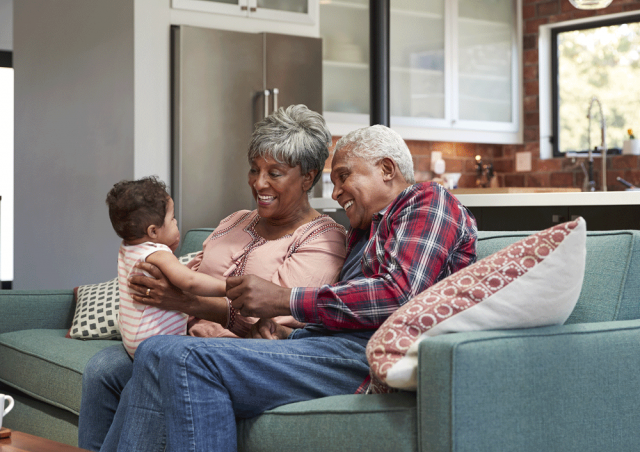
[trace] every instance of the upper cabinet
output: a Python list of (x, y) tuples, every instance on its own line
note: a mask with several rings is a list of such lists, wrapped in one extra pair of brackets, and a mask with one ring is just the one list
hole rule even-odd
[[(391, 126), (406, 139), (500, 143), (521, 143), (521, 42), (520, 0), (390, 0), (391, 11), (390, 28), (390, 94)], [(327, 0), (320, 3), (320, 33), (324, 41), (323, 60), (323, 82), (324, 114), (333, 133), (338, 136), (369, 124), (369, 33), (368, 0)]]
[(283, 21), (307, 24), (312, 24), (316, 22), (317, 0), (172, 0), (172, 8), (239, 16), (252, 18)]

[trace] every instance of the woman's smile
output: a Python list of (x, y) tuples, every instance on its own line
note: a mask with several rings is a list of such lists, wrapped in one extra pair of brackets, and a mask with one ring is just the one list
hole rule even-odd
[(272, 195), (263, 195), (257, 194), (257, 203), (260, 205), (266, 206), (270, 204), (274, 201), (276, 197)]
[(270, 156), (257, 157), (251, 162), (248, 181), (256, 201), (259, 215), (263, 218), (279, 222), (297, 222), (304, 212), (309, 209), (306, 191), (303, 186), (307, 178), (301, 173), (300, 165), (292, 167), (284, 163), (280, 163)]

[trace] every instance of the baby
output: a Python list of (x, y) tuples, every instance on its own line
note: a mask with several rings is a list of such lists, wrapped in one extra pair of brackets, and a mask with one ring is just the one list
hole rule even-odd
[[(135, 181), (122, 181), (114, 185), (107, 196), (106, 202), (109, 208), (109, 216), (114, 230), (123, 240), (120, 247), (118, 261), (118, 272), (120, 299), (118, 322), (125, 348), (129, 354), (133, 358), (138, 345), (145, 339), (155, 335), (186, 335), (188, 315), (177, 311), (170, 311), (134, 302), (128, 283), (129, 277), (144, 273), (135, 267), (137, 263), (146, 261), (158, 267), (171, 283), (184, 291), (203, 296), (225, 296), (225, 282), (205, 274), (193, 271), (180, 263), (173, 253), (177, 249), (180, 239), (180, 235), (174, 215), (174, 202), (167, 192), (165, 184), (154, 177), (148, 177)], [(149, 295), (150, 288), (142, 295)]]

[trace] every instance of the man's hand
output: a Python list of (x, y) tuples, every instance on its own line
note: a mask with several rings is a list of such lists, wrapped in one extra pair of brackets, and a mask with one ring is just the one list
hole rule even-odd
[(149, 273), (152, 277), (142, 276), (132, 276), (129, 281), (129, 287), (135, 292), (132, 299), (136, 302), (169, 310), (175, 310), (188, 313), (188, 309), (194, 297), (190, 294), (185, 293), (171, 283), (155, 265), (146, 262), (138, 263), (136, 267)]
[(290, 328), (277, 323), (271, 319), (266, 318), (262, 318), (257, 323), (253, 324), (250, 331), (247, 335), (247, 338), (276, 340), (281, 339), (287, 339), (289, 335), (293, 330)]
[(245, 275), (247, 276), (229, 277), (226, 281), (226, 293), (228, 298), (232, 300), (232, 305), (242, 316), (249, 317), (270, 318), (282, 315), (291, 315), (289, 301), (291, 293), (291, 289), (282, 287), (267, 281), (254, 275)]

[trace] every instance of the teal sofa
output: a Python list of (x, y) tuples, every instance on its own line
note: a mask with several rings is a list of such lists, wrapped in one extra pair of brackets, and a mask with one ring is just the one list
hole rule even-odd
[[(245, 451), (355, 450), (376, 451), (533, 451), (631, 451), (640, 448), (640, 318), (640, 231), (633, 231), (588, 232), (586, 272), (582, 292), (573, 312), (566, 325), (533, 329), (460, 333), (440, 336), (421, 342), (417, 393), (337, 396), (283, 406), (238, 424), (239, 448)], [(64, 338), (74, 313), (72, 290), (66, 291), (0, 291), (0, 392), (13, 395), (17, 405), (5, 419), (6, 427), (76, 445), (82, 371), (87, 360), (100, 349), (113, 345), (115, 341), (81, 341)], [(524, 232), (480, 232), (478, 246), (479, 258), (485, 257), (528, 235)], [(181, 249), (182, 254), (198, 250), (210, 229), (189, 230)]]

